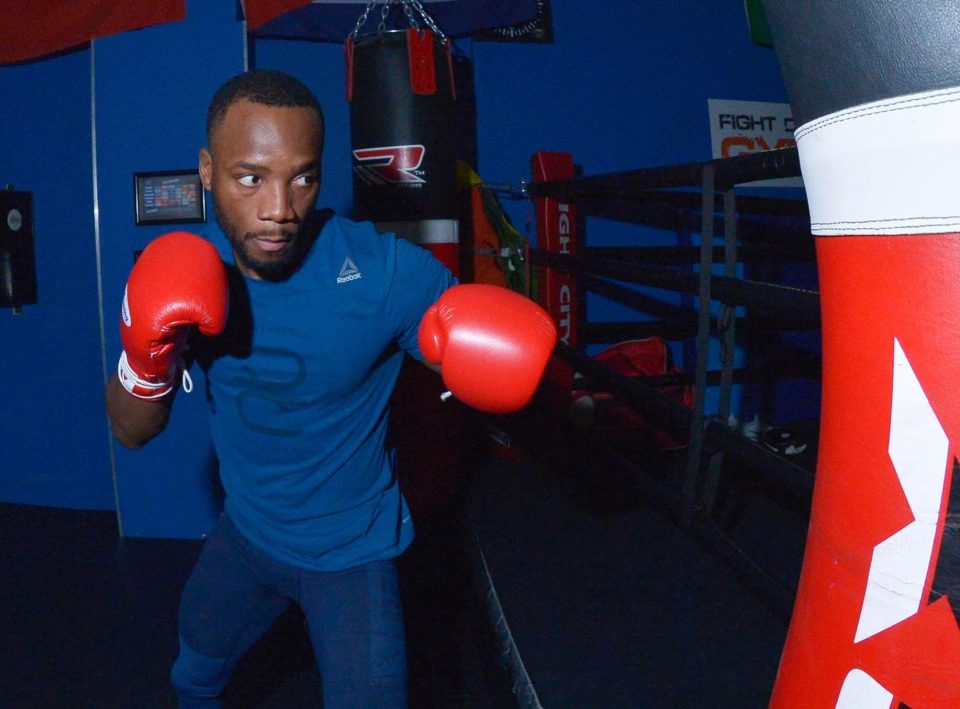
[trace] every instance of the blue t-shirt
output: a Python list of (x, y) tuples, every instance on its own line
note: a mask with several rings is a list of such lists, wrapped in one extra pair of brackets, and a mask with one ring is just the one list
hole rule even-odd
[(379, 235), (370, 223), (356, 223), (331, 215), (299, 270), (285, 282), (269, 282), (245, 278), (236, 269), (230, 243), (218, 228), (207, 234), (231, 269), (231, 310), (225, 333), (200, 344), (198, 359), (206, 372), (212, 436), (219, 461), (226, 508), (240, 531), (251, 541), (284, 563), (315, 570), (337, 570), (397, 555), (413, 540), (413, 526), (393, 472), (392, 454), (387, 445), (388, 405), (405, 352), (421, 360), (416, 332), (424, 312), (455, 281), (451, 273), (425, 249), (390, 235)]

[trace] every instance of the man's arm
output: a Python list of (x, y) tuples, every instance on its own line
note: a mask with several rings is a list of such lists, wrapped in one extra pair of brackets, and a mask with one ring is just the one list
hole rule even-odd
[(176, 393), (176, 387), (160, 399), (149, 400), (136, 397), (127, 391), (121, 383), (117, 375), (113, 374), (107, 383), (105, 395), (107, 412), (112, 425), (112, 432), (115, 439), (127, 448), (136, 449), (140, 448), (164, 430), (168, 422), (172, 403)]
[(229, 288), (226, 270), (215, 248), (200, 237), (186, 232), (171, 232), (152, 241), (136, 261), (128, 280), (121, 311), (120, 336), (123, 349), (116, 373), (110, 377), (105, 391), (106, 405), (115, 438), (127, 448), (140, 448), (166, 428), (183, 365), (182, 352), (189, 328), (196, 326), (201, 334), (213, 336), (222, 332), (226, 323), (229, 295)]

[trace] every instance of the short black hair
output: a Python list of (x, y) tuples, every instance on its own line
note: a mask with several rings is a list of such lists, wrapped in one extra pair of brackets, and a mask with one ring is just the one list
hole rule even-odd
[(324, 123), (322, 107), (316, 97), (305, 84), (289, 74), (281, 71), (262, 69), (245, 72), (230, 79), (217, 90), (212, 99), (207, 112), (207, 139), (209, 144), (213, 131), (222, 121), (230, 106), (239, 101), (245, 100), (264, 105), (280, 107), (304, 107), (316, 110), (322, 130)]

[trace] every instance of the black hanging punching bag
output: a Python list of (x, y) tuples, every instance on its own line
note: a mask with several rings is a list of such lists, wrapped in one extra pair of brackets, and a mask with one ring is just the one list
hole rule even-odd
[(455, 100), (452, 64), (449, 41), (428, 30), (411, 29), (382, 31), (375, 35), (348, 39), (346, 44), (347, 90), (350, 110), (355, 217), (380, 222), (457, 219)]
[[(422, 29), (386, 30), (383, 21), (376, 35), (357, 37), (357, 28), (345, 42), (347, 93), (350, 108), (354, 217), (375, 222), (379, 231), (391, 231), (427, 249), (458, 277), (460, 272), (457, 172), (456, 168), (458, 139), (457, 112), (450, 41), (440, 33)], [(398, 450), (397, 475), (404, 495), (418, 523), (447, 509), (461, 482), (465, 421), (462, 408), (442, 401), (443, 382), (419, 363), (406, 364), (395, 388), (391, 419), (391, 444)]]

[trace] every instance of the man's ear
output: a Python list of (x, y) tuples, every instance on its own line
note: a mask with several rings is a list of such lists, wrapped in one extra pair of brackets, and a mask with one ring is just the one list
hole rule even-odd
[(202, 148), (199, 153), (199, 172), (204, 189), (208, 191), (212, 189), (211, 185), (212, 181), (212, 156), (207, 148)]

